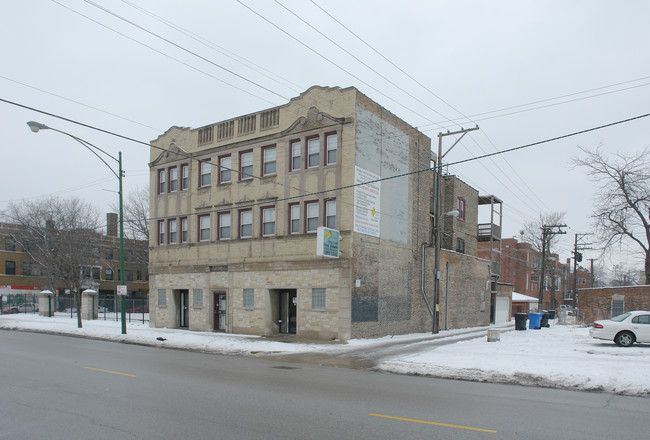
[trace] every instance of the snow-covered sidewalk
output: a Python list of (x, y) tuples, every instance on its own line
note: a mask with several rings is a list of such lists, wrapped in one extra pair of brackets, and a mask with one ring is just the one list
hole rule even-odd
[[(386, 359), (378, 365), (378, 369), (397, 373), (427, 375), (437, 377), (555, 387), (580, 390), (591, 390), (650, 397), (650, 345), (636, 345), (626, 348), (618, 347), (612, 343), (591, 339), (585, 327), (552, 325), (549, 329), (501, 332), (499, 342), (487, 342), (486, 335), (471, 340), (452, 343), (410, 355)], [(428, 334), (406, 335), (373, 339), (352, 340), (347, 343), (287, 343), (254, 336), (153, 328), (141, 323), (128, 323), (126, 336), (121, 334), (121, 323), (113, 321), (84, 321), (82, 330), (76, 327), (76, 320), (64, 314), (51, 318), (28, 314), (0, 315), (0, 329), (26, 330), (87, 337), (113, 341), (228, 354), (319, 353), (330, 355), (377, 346), (394, 341), (417, 343), (431, 338)], [(466, 329), (442, 332), (437, 336), (453, 340), (459, 338)]]

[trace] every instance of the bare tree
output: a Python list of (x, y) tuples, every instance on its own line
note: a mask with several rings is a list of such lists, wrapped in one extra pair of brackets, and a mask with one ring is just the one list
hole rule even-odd
[[(149, 214), (150, 199), (149, 186), (143, 187), (136, 187), (136, 189), (128, 193), (123, 205), (124, 221), (125, 237), (138, 240), (144, 240), (148, 241), (149, 235)], [(118, 212), (118, 206), (114, 204), (111, 208), (114, 212)]]
[(646, 148), (641, 152), (630, 154), (615, 153), (607, 156), (598, 147), (593, 151), (583, 148), (584, 157), (571, 159), (573, 164), (587, 169), (587, 174), (598, 187), (594, 210), (592, 214), (596, 235), (603, 243), (606, 249), (611, 249), (612, 245), (630, 241), (637, 244), (643, 252), (645, 262), (644, 269), (646, 281), (650, 279), (650, 149)]
[[(548, 213), (540, 213), (538, 219), (530, 221), (524, 224), (524, 228), (522, 231), (522, 240), (532, 245), (533, 249), (541, 254), (543, 249), (542, 232), (543, 226), (558, 225), (563, 222), (565, 214), (564, 212), (550, 212)], [(557, 236), (549, 236), (546, 241), (546, 248), (549, 253), (551, 253), (552, 246), (557, 240)]]
[(2, 216), (4, 222), (11, 224), (7, 231), (13, 239), (42, 269), (48, 280), (49, 288), (55, 290), (57, 282), (62, 282), (70, 291), (75, 292), (78, 328), (82, 327), (80, 308), (82, 287), (86, 274), (86, 267), (96, 264), (100, 257), (98, 252), (101, 239), (99, 232), (99, 217), (94, 207), (77, 199), (67, 199), (50, 198), (32, 202), (25, 201), (11, 204)]
[(638, 284), (638, 278), (639, 272), (635, 270), (630, 268), (624, 264), (619, 264), (613, 266), (611, 279), (609, 284), (612, 286), (632, 286)]
[[(551, 309), (557, 306), (556, 292), (560, 289), (556, 280), (564, 275), (556, 271), (558, 262), (552, 260), (551, 256), (552, 252), (552, 246), (557, 240), (557, 234), (543, 232), (548, 231), (550, 226), (559, 226), (563, 221), (565, 212), (550, 212), (548, 213), (540, 213), (538, 219), (526, 223), (522, 232), (522, 239), (533, 247), (540, 255), (539, 263), (536, 266), (534, 260), (532, 269), (538, 271), (539, 282), (541, 290), (549, 290), (551, 299)], [(545, 261), (542, 261), (543, 254)], [(546, 283), (547, 279), (551, 282)], [(544, 279), (541, 278), (544, 273)]]

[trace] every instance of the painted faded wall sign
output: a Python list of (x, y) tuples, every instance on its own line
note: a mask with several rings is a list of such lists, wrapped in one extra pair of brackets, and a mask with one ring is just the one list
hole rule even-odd
[(361, 184), (378, 180), (379, 176), (355, 165), (354, 209), (354, 232), (362, 233), (368, 235), (379, 237), (380, 233), (380, 215), (379, 210), (380, 204), (381, 186), (381, 182), (375, 182), (362, 185)]

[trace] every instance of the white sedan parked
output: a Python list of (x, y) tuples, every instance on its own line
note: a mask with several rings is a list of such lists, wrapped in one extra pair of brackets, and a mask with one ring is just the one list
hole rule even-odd
[(631, 345), (635, 342), (642, 343), (650, 343), (650, 311), (633, 311), (619, 315), (608, 320), (603, 320), (595, 321), (589, 333), (592, 338), (614, 341), (617, 345), (626, 347)]

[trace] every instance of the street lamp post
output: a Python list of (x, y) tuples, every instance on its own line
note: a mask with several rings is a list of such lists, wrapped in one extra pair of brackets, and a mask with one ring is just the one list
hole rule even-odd
[[(36, 132), (47, 129), (55, 131), (65, 135), (73, 139), (81, 144), (101, 160), (111, 171), (118, 179), (119, 183), (119, 218), (120, 240), (120, 281), (122, 286), (125, 286), (124, 255), (123, 218), (123, 191), (122, 180), (123, 176), (122, 163), (122, 155), (120, 151), (118, 154), (118, 159), (100, 148), (85, 140), (71, 134), (45, 125), (34, 121), (30, 121), (26, 123), (30, 128), (32, 132)], [(121, 311), (121, 333), (126, 335), (126, 323), (125, 300), (125, 295), (121, 295), (120, 303)], [(117, 162), (118, 166), (118, 172), (115, 171), (97, 151), (102, 153)]]

